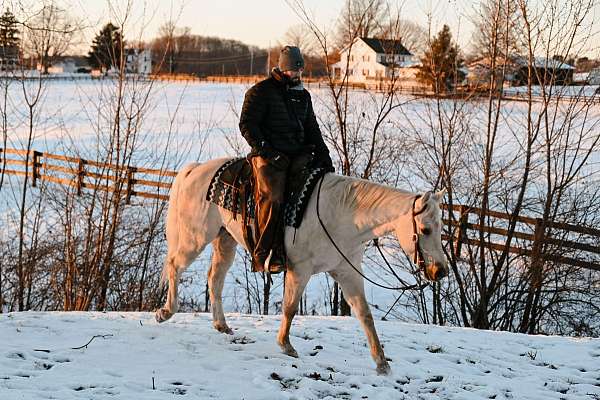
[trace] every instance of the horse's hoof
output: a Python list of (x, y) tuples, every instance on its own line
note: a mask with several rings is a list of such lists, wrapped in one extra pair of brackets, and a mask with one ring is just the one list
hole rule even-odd
[(159, 309), (158, 309), (155, 314), (155, 318), (158, 323), (161, 323), (166, 321), (172, 317), (173, 313), (170, 312), (163, 308)]
[(223, 333), (230, 335), (233, 335), (234, 333), (232, 329), (225, 324), (226, 325), (214, 325), (215, 329), (220, 332)]
[(388, 363), (386, 362), (387, 363), (377, 366), (376, 370), (378, 375), (385, 376), (387, 376), (391, 374), (391, 369)]
[(299, 358), (297, 351), (289, 344), (285, 345), (283, 345), (281, 346), (283, 353), (291, 357), (298, 358)]

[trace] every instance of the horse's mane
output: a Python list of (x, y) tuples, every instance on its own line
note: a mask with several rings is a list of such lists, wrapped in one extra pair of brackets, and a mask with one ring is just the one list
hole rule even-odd
[(362, 179), (353, 177), (334, 175), (333, 185), (343, 187), (343, 193), (340, 193), (341, 197), (340, 201), (341, 205), (358, 213), (374, 211), (379, 210), (385, 213), (386, 209), (397, 215), (405, 214), (411, 210), (415, 193)]

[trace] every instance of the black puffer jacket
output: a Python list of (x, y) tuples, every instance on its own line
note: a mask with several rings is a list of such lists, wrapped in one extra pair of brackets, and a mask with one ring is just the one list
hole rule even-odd
[(251, 147), (254, 154), (266, 153), (275, 150), (289, 156), (293, 156), (311, 151), (315, 153), (316, 164), (326, 166), (332, 169), (332, 164), (328, 149), (324, 142), (314, 113), (310, 93), (304, 89), (299, 90), (291, 88), (289, 80), (275, 69), (268, 78), (258, 83), (247, 91), (242, 109), (239, 126), (242, 134)]

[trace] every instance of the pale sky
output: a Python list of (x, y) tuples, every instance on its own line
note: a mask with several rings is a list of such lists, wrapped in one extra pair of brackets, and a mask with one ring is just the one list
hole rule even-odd
[[(192, 34), (239, 40), (244, 43), (264, 48), (282, 41), (285, 33), (292, 25), (302, 24), (301, 20), (285, 0), (131, 0), (132, 7), (125, 34), (127, 40), (143, 39), (149, 40), (155, 37), (160, 26), (170, 19), (175, 20), (178, 27), (190, 27)], [(389, 0), (391, 7), (400, 10), (401, 18), (418, 23), (427, 29), (430, 19), (432, 36), (436, 34), (444, 23), (449, 25), (454, 38), (464, 51), (469, 51), (473, 32), (472, 20), (478, 9), (480, 0)], [(87, 53), (93, 38), (103, 25), (110, 21), (115, 22), (114, 14), (123, 15), (127, 0), (55, 0), (83, 22), (86, 27), (80, 45), (75, 49), (74, 53)], [(306, 6), (319, 26), (326, 30), (332, 30), (346, 0), (303, 0)], [(593, 57), (598, 57), (600, 51), (599, 28), (597, 25), (586, 43), (586, 53)], [(3, 6), (28, 3), (31, 9), (38, 9), (43, 0), (1, 0)], [(598, 25), (600, 21), (600, 5), (596, 3), (588, 19)], [(532, 5), (544, 8), (545, 0), (532, 0)], [(563, 0), (567, 3), (571, 0)]]
[[(289, 27), (302, 22), (285, 0), (133, 0), (133, 9), (130, 27), (138, 36), (143, 27), (143, 39), (149, 39), (155, 36), (159, 27), (172, 16), (180, 27), (190, 27), (193, 34), (234, 39), (264, 48), (281, 40)], [(426, 27), (427, 23), (427, 11), (432, 10), (434, 30), (437, 31), (446, 22), (461, 45), (468, 45), (471, 27), (467, 15), (475, 2), (464, 0), (409, 0), (390, 3), (401, 10), (404, 19), (412, 20)], [(96, 32), (111, 18), (110, 3), (118, 7), (127, 2), (124, 0), (65, 0), (74, 14), (83, 19), (89, 28), (86, 32), (86, 42), (90, 42)], [(307, 9), (311, 11), (320, 27), (332, 29), (346, 0), (304, 0)]]

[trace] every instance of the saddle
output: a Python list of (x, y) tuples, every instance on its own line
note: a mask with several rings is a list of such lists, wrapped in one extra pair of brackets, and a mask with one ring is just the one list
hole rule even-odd
[[(223, 208), (232, 212), (235, 221), (239, 216), (242, 220), (244, 236), (248, 250), (253, 251), (255, 246), (253, 231), (257, 231), (254, 225), (255, 218), (254, 179), (251, 166), (246, 158), (236, 158), (227, 161), (218, 169), (212, 178), (205, 199)], [(284, 209), (283, 216), (285, 225), (296, 229), (300, 227), (308, 202), (315, 187), (319, 180), (327, 171), (323, 168), (307, 168), (302, 169), (287, 177), (286, 184)]]

